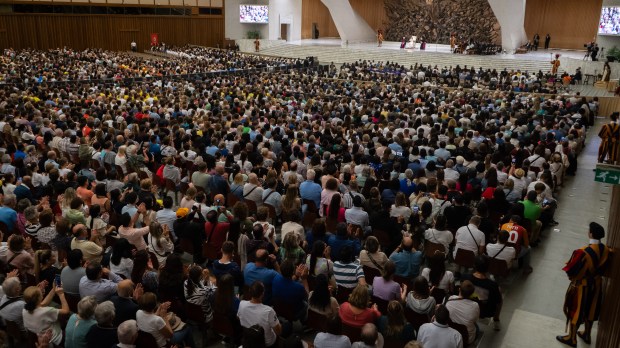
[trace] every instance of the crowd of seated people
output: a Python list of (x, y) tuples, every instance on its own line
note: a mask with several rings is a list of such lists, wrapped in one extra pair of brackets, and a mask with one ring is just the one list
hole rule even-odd
[(295, 59), (272, 57), (260, 57), (231, 51), (185, 46), (176, 50), (177, 56), (169, 55), (169, 59), (159, 59), (155, 57), (138, 56), (124, 52), (115, 52), (96, 49), (87, 49), (82, 51), (65, 48), (42, 51), (33, 49), (19, 50), (5, 49), (0, 59), (0, 83), (33, 84), (67, 81), (117, 79), (144, 77), (156, 77), (178, 75), (206, 73), (210, 72), (243, 69), (248, 69), (259, 66), (277, 66), (283, 64), (294, 64)]
[[(264, 347), (295, 339), (293, 321), (319, 331), (313, 342), (319, 348), (332, 341), (339, 347), (393, 346), (460, 347), (473, 343), (481, 333), (480, 318), (491, 318), (493, 329), (500, 330), (502, 298), (497, 279), (511, 272), (522, 278), (533, 271), (528, 259), (544, 238), (543, 230), (555, 224), (556, 195), (569, 175), (574, 175), (589, 123), (596, 115), (597, 103), (577, 96), (534, 96), (506, 91), (451, 89), (420, 85), (360, 84), (301, 72), (285, 75), (264, 73), (223, 77), (210, 81), (174, 81), (160, 87), (145, 83), (108, 88), (97, 84), (49, 87), (44, 84), (19, 90), (7, 85), (0, 90), (0, 163), (1, 184), (0, 230), (8, 244), (0, 249), (3, 275), (0, 316), (16, 341), (36, 334), (43, 344), (108, 347), (112, 344), (162, 347), (172, 344), (194, 347), (197, 330), (208, 340), (207, 330), (226, 336), (232, 344), (243, 338), (244, 347)], [(79, 66), (111, 57), (107, 52), (90, 50), (87, 61), (65, 57)], [(48, 76), (61, 76), (64, 69), (50, 67)], [(13, 75), (10, 64), (2, 66), (3, 76)], [(25, 59), (30, 51), (23, 51), (8, 60)], [(56, 51), (60, 59), (71, 50)]]
[(428, 87), (449, 87), (454, 88), (458, 87), (471, 88), (478, 90), (496, 90), (522, 92), (532, 92), (552, 94), (559, 93), (562, 83), (562, 79), (548, 72), (532, 72), (517, 70), (508, 70), (484, 69), (465, 66), (425, 66), (417, 63), (409, 67), (403, 66), (393, 62), (378, 62), (362, 60), (353, 63), (345, 63), (339, 68), (332, 64), (319, 72), (319, 76), (360, 81), (369, 81), (381, 83), (399, 83), (422, 85)]

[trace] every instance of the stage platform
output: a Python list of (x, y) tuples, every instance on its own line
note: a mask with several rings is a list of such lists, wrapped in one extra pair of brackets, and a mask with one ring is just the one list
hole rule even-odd
[[(561, 62), (560, 73), (565, 71), (573, 75), (579, 66), (583, 74), (596, 75), (601, 74), (604, 62), (584, 61), (585, 51), (553, 49), (545, 50), (541, 49), (523, 54), (472, 55), (456, 54), (451, 53), (449, 45), (427, 43), (426, 50), (421, 51), (418, 43), (415, 49), (400, 49), (400, 42), (383, 42), (382, 47), (378, 47), (376, 42), (355, 43), (343, 44), (339, 38), (323, 38), (315, 40), (304, 40), (288, 42), (279, 41), (268, 48), (261, 50), (260, 54), (295, 58), (304, 58), (310, 56), (316, 56), (321, 64), (333, 63), (337, 64), (350, 63), (360, 60), (367, 60), (396, 62), (402, 65), (409, 66), (416, 64), (431, 65), (440, 67), (457, 65), (478, 68), (504, 70), (519, 70), (530, 73), (539, 71), (548, 72), (551, 67), (550, 63), (553, 55), (559, 52)], [(571, 86), (572, 90), (578, 91), (587, 96), (610, 96), (614, 95), (604, 89), (592, 87), (594, 78), (592, 78), (589, 85)], [(620, 75), (620, 63), (612, 63), (612, 79), (618, 79)]]

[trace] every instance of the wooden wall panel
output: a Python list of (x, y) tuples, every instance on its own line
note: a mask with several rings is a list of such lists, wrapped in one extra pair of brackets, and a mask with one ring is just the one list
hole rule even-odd
[(541, 46), (544, 46), (544, 38), (548, 32), (551, 37), (551, 48), (583, 49), (583, 44), (593, 40), (596, 36), (603, 0), (528, 0), (526, 4), (525, 29), (530, 41), (537, 32), (541, 38)]
[(101, 48), (111, 50), (129, 50), (131, 41), (135, 40), (140, 50), (148, 49), (150, 45), (150, 33), (158, 33), (160, 41), (173, 45), (193, 44), (214, 47), (223, 43), (224, 35), (224, 16), (199, 17), (100, 15), (69, 15), (39, 14), (35, 16), (24, 14), (0, 14), (0, 32), (7, 39), (0, 40), (1, 48), (9, 47), (18, 48), (54, 48), (66, 46), (74, 49), (95, 48)]
[(312, 24), (317, 22), (320, 37), (339, 37), (339, 34), (328, 9), (320, 0), (302, 0), (302, 31), (301, 35), (302, 39), (312, 39)]
[[(319, 0), (303, 0), (302, 7), (302, 39), (308, 39), (312, 38), (312, 23), (317, 23), (319, 28), (320, 37), (339, 37), (339, 34), (329, 11), (325, 5)], [(350, 1), (352, 7), (369, 25), (374, 30), (385, 27), (386, 14), (383, 0), (341, 0), (344, 1)]]
[(383, 0), (350, 0), (352, 7), (369, 25), (373, 30), (382, 29), (385, 31), (386, 25), (387, 17)]

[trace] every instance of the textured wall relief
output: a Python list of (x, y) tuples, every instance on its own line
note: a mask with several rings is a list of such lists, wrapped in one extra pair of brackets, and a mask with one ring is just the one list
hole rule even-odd
[(448, 45), (451, 33), (455, 33), (460, 41), (472, 39), (482, 43), (501, 43), (501, 31), (499, 23), (492, 10), (487, 0), (385, 0), (385, 7), (388, 19), (385, 24), (386, 32), (386, 39), (390, 41), (400, 41), (403, 36), (408, 38), (414, 35), (419, 39), (423, 38), (428, 42), (437, 42)]

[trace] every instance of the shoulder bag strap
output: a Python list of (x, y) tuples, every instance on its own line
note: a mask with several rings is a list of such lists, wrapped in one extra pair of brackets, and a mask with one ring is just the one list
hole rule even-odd
[(264, 204), (266, 201), (270, 196), (272, 194), (276, 191), (274, 190), (273, 190), (262, 200)]
[(383, 271), (383, 267), (382, 267), (372, 258), (371, 254), (367, 251), (366, 253), (371, 262), (380, 270)]
[(17, 302), (17, 301), (22, 299), (21, 295), (20, 297), (11, 298), (1, 305), (0, 306), (0, 311), (12, 303)]
[(470, 235), (474, 241), (477, 247), (477, 250), (479, 250), (479, 246), (469, 227), (470, 226), (466, 226), (470, 234)]
[(251, 194), (258, 186), (257, 184), (255, 187), (251, 189), (248, 193), (243, 195), (244, 199), (245, 198)]
[(19, 253), (14, 253), (14, 255), (10, 258), (8, 259), (7, 264), (8, 265), (10, 265), (13, 260), (19, 255), (21, 254)]
[(507, 244), (503, 244), (505, 245), (493, 256), (490, 258), (495, 259), (507, 246)]

